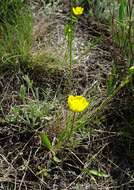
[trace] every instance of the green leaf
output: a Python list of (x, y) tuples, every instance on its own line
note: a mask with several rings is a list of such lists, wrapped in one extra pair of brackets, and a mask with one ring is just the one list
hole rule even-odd
[(92, 169), (93, 170), (88, 170), (89, 175), (93, 175), (99, 177), (108, 177), (108, 176), (105, 172), (101, 171), (99, 171)]
[(29, 88), (32, 89), (33, 85), (33, 80), (29, 80), (31, 79), (27, 76), (29, 75), (25, 75), (24, 77), (23, 75), (23, 78), (26, 82)]
[(88, 14), (91, 18), (92, 17), (94, 16), (92, 8), (91, 10), (89, 10)]
[(48, 136), (45, 132), (41, 132), (43, 133), (40, 133), (41, 141), (42, 145), (45, 145), (50, 151), (52, 149), (52, 145), (50, 140)]
[(134, 66), (132, 66), (128, 69), (129, 73), (130, 74), (134, 74)]
[(58, 158), (59, 157), (54, 156), (53, 157), (54, 162), (58, 163), (62, 161)]
[(20, 98), (23, 100), (25, 99), (26, 95), (26, 87), (23, 85), (21, 85), (19, 93)]
[(107, 83), (107, 94), (110, 95), (112, 94), (115, 89), (117, 84), (118, 76), (116, 69), (116, 68), (117, 67), (113, 66), (111, 71), (108, 76)]
[(126, 5), (125, 1), (123, 0), (121, 0), (119, 8), (119, 21), (122, 23), (125, 17)]
[(67, 40), (72, 41), (74, 37), (74, 30), (72, 24), (69, 23), (65, 25), (64, 31), (66, 39), (69, 39)]

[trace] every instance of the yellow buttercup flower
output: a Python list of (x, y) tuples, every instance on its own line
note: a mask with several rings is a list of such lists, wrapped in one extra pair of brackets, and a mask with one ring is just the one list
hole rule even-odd
[(70, 95), (68, 98), (68, 105), (71, 111), (76, 112), (82, 112), (83, 111), (88, 107), (89, 103), (86, 99), (87, 98), (85, 98), (82, 96), (74, 96)]
[(74, 7), (72, 8), (74, 15), (78, 16), (83, 14), (84, 8), (80, 6), (76, 6), (78, 7)]

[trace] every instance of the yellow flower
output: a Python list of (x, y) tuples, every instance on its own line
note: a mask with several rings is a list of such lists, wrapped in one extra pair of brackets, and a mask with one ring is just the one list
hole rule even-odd
[(72, 8), (74, 15), (79, 16), (77, 15), (82, 15), (84, 10), (84, 8), (79, 6), (75, 7)]
[(76, 112), (82, 112), (83, 111), (88, 107), (89, 103), (86, 99), (87, 98), (85, 98), (82, 96), (74, 96), (70, 95), (68, 98), (68, 105), (71, 111)]

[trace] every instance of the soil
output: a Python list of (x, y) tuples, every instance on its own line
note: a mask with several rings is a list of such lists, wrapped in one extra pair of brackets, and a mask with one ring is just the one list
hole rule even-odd
[[(0, 188), (4, 190), (13, 190), (11, 189), (21, 190), (26, 189), (31, 190), (50, 190), (63, 190), (67, 189), (74, 190), (112, 190), (110, 189), (130, 190), (134, 188), (133, 170), (134, 166), (133, 158), (134, 154), (133, 147), (134, 143), (133, 132), (133, 123), (129, 123), (133, 120), (134, 106), (133, 100), (134, 96), (129, 88), (123, 88), (98, 117), (94, 121), (90, 120), (86, 127), (87, 132), (83, 138), (80, 133), (76, 134), (76, 139), (80, 139), (80, 143), (74, 148), (67, 147), (57, 153), (57, 157), (62, 160), (58, 164), (52, 161), (50, 152), (42, 146), (38, 134), (39, 130), (27, 128), (26, 124), (9, 124), (4, 120), (12, 105), (21, 104), (18, 95), (20, 87), (24, 82), (23, 75), (27, 73), (34, 82), (34, 87), (38, 87), (41, 90), (51, 89), (50, 98), (52, 99), (56, 96), (64, 105), (68, 94), (68, 81), (65, 67), (59, 67), (56, 69), (50, 68), (50, 72), (43, 68), (43, 64), (27, 68), (25, 71), (13, 72), (8, 71), (0, 76), (0, 100), (2, 108), (0, 111)], [(118, 79), (122, 78), (125, 73), (125, 69), (126, 61), (123, 57), (119, 49), (112, 41), (106, 24), (102, 23), (94, 18), (90, 19), (83, 16), (79, 21), (76, 28), (76, 34), (74, 39), (73, 60), (73, 73), (72, 77), (73, 81), (72, 88), (74, 93), (88, 95), (90, 90), (90, 95), (95, 103), (98, 105), (106, 98), (106, 81), (114, 63), (117, 62), (117, 67), (121, 74)], [(47, 49), (51, 50), (56, 55), (64, 61), (66, 50), (66, 43), (64, 35), (64, 25), (67, 20), (68, 15), (62, 12), (63, 8), (60, 4), (59, 10), (50, 15), (45, 15), (41, 1), (36, 1), (32, 3), (34, 18), (35, 16), (34, 39), (32, 53), (40, 52)], [(90, 174), (88, 170), (92, 169), (104, 171), (109, 176), (105, 177), (95, 177)]]

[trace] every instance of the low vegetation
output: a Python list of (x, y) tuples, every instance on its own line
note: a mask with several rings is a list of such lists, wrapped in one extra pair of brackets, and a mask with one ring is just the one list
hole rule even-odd
[(0, 154), (0, 188), (4, 190), (43, 189), (63, 190), (71, 189), (78, 190), (87, 189), (100, 190), (123, 189), (133, 189), (134, 185), (133, 160), (134, 152), (133, 148), (134, 142), (133, 136), (134, 132), (134, 64), (133, 60), (134, 56), (134, 8), (132, 0), (109, 1), (87, 0), (81, 0), (47, 1), (39, 0), (35, 1), (15, 0), (2, 0), (0, 6), (0, 145), (1, 149)]

